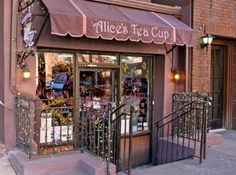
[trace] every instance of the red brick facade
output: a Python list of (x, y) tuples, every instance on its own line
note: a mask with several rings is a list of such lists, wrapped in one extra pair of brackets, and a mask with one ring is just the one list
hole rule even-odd
[(233, 105), (232, 103), (232, 125), (233, 129), (236, 129), (236, 44), (234, 44), (234, 49), (233, 47), (234, 52), (232, 57), (233, 61), (233, 75), (232, 73), (233, 78), (233, 82), (232, 86), (234, 87), (232, 89), (233, 93), (232, 91), (233, 96), (232, 101)]
[(218, 1), (214, 0), (198, 0), (193, 2), (193, 18), (194, 38), (194, 42), (192, 64), (192, 90), (210, 91), (210, 84), (211, 62), (211, 49), (210, 47), (202, 49), (200, 46), (201, 38), (204, 34), (204, 30), (201, 30), (201, 27), (205, 25), (205, 32), (214, 35), (215, 37), (213, 44), (225, 45), (227, 50), (226, 53), (225, 62), (224, 103), (224, 122), (223, 127), (236, 129), (236, 38), (236, 13), (235, 9), (236, 5), (236, 1), (228, 0), (222, 0)]
[(194, 38), (193, 57), (192, 80), (192, 86), (193, 90), (210, 90), (210, 59), (211, 57), (210, 52), (210, 48), (208, 48), (208, 52), (206, 52), (206, 49), (200, 49), (200, 38), (204, 35), (204, 31), (201, 31), (200, 28), (202, 25), (206, 25), (206, 32), (214, 35), (226, 37), (236, 37), (236, 10), (235, 12), (236, 1), (228, 0), (222, 0), (218, 1), (214, 0), (198, 0), (194, 1), (193, 8), (193, 18)]

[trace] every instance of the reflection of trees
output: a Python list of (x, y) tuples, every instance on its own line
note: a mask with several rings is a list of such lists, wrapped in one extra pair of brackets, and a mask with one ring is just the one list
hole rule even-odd
[(102, 97), (106, 95), (108, 95), (108, 91), (107, 93), (105, 88), (98, 88), (90, 86), (86, 86), (82, 85), (80, 87), (81, 95), (82, 97), (91, 96), (89, 95), (96, 97)]
[[(39, 52), (38, 55), (39, 56), (38, 63), (38, 84), (36, 92), (36, 94), (39, 98), (44, 99), (50, 98), (50, 96), (60, 96), (66, 93), (66, 97), (70, 97), (73, 96), (73, 77), (72, 60), (70, 59), (65, 59), (64, 57), (60, 57), (57, 53), (47, 53)], [(61, 73), (66, 73), (66, 82), (63, 88), (64, 89), (58, 90), (50, 89), (46, 89), (46, 83), (48, 83), (54, 79), (55, 79), (58, 74), (60, 74)], [(58, 93), (53, 93), (54, 91)], [(68, 92), (64, 92), (65, 90)], [(63, 92), (59, 92), (62, 91), (64, 91)]]
[(60, 63), (52, 67), (52, 78), (56, 78), (54, 77), (60, 73), (65, 72), (68, 74), (68, 78), (71, 82), (73, 79), (72, 65), (70, 63), (66, 63), (66, 62), (64, 63)]

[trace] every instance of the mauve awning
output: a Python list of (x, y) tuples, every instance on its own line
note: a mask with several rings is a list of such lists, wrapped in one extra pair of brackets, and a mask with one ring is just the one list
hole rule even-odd
[(164, 44), (162, 43), (171, 44), (192, 46), (192, 42), (193, 30), (178, 19), (170, 15), (163, 14), (147, 11), (130, 8), (84, 0), (43, 0), (50, 14), (51, 30), (51, 34), (62, 36), (69, 35), (73, 37), (80, 37), (85, 36), (89, 38), (101, 38), (106, 40), (110, 40), (114, 39), (120, 41), (124, 41), (128, 40), (137, 42), (141, 41), (145, 43), (149, 43), (153, 42), (157, 44)]

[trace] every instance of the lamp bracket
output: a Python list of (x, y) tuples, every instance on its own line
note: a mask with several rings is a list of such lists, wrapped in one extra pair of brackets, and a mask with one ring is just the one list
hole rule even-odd
[(171, 49), (167, 51), (166, 50), (166, 54), (168, 54), (174, 50), (177, 46), (176, 44), (173, 44)]
[(177, 73), (177, 68), (172, 66), (171, 68), (171, 72), (175, 73), (176, 71)]
[(20, 66), (30, 55), (34, 55), (34, 54), (33, 50), (25, 50), (21, 51), (17, 51), (16, 53), (17, 59), (17, 65)]

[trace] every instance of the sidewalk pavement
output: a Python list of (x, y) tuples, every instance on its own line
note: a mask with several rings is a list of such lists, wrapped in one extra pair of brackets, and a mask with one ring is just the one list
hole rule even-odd
[(0, 175), (15, 175), (15, 173), (9, 161), (8, 162), (8, 157), (6, 153), (6, 151), (4, 146), (0, 141)]
[[(132, 175), (184, 175), (182, 174), (191, 175), (236, 175), (236, 131), (227, 130), (227, 131), (218, 132), (223, 136), (223, 143), (219, 145), (212, 147), (207, 150), (207, 157), (205, 161), (204, 159), (202, 164), (199, 164), (199, 159), (187, 159), (185, 160), (158, 166), (147, 165), (132, 169)], [(7, 158), (7, 153), (6, 155), (4, 147), (0, 142), (0, 175), (15, 175), (15, 174)], [(119, 175), (123, 175), (121, 172)]]
[[(212, 147), (207, 150), (207, 156), (205, 161), (204, 159), (202, 164), (199, 164), (199, 159), (188, 159), (176, 162), (158, 166), (147, 165), (133, 169), (131, 173), (133, 175), (184, 175), (182, 174), (191, 175), (236, 175), (236, 131), (226, 130), (228, 131), (217, 132), (223, 136), (223, 140), (222, 144)], [(121, 172), (119, 175), (123, 175)]]

